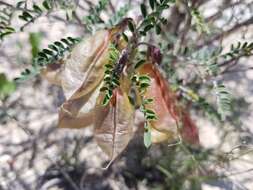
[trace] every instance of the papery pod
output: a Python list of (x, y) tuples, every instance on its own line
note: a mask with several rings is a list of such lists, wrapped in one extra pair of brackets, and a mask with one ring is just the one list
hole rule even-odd
[(109, 45), (111, 36), (109, 31), (99, 31), (93, 36), (82, 42), (75, 47), (72, 52), (69, 58), (66, 62), (64, 70), (62, 73), (62, 87), (64, 91), (67, 101), (64, 102), (60, 109), (59, 114), (59, 127), (68, 128), (79, 128), (89, 126), (93, 124), (94, 113), (94, 109), (99, 92), (99, 87), (103, 79), (104, 69), (104, 65), (108, 62), (109, 58)]
[(83, 40), (77, 45), (75, 47), (67, 58), (60, 64), (50, 64), (53, 65), (57, 65), (58, 68), (53, 68), (49, 65), (41, 71), (41, 75), (48, 79), (52, 84), (60, 85), (63, 89), (66, 99), (60, 108), (59, 113), (59, 127), (66, 128), (78, 128), (90, 126), (93, 122), (94, 114), (94, 109), (104, 75), (104, 65), (108, 63), (109, 59), (109, 52), (110, 42), (118, 45), (118, 50), (121, 51), (126, 45), (120, 37), (121, 32), (123, 31), (127, 24), (129, 19), (125, 19), (113, 28), (108, 30), (102, 30), (97, 32), (92, 36)]
[[(63, 64), (57, 64), (58, 68), (53, 68), (49, 65), (44, 69), (42, 71), (42, 75), (49, 80), (49, 82), (62, 86), (65, 95), (67, 100), (61, 105), (59, 112), (59, 127), (64, 128), (80, 128), (89, 126), (93, 124), (94, 114), (94, 109), (104, 75), (104, 66), (109, 60), (109, 46), (111, 42), (117, 40), (116, 35), (121, 29), (120, 27), (116, 27), (110, 30), (105, 30), (99, 31), (92, 36), (80, 42), (72, 51)], [(123, 48), (124, 44), (120, 43), (118, 47)]]
[(190, 116), (186, 111), (182, 110), (182, 120), (183, 126), (181, 130), (180, 128), (180, 132), (184, 140), (189, 143), (198, 145), (199, 143), (199, 137), (198, 130), (195, 124), (191, 118), (190, 117)]
[(151, 137), (152, 143), (159, 143), (167, 140), (168, 141), (170, 139), (174, 139), (175, 137), (171, 135), (175, 135), (173, 133), (161, 132), (157, 130), (153, 127), (151, 125)]
[(68, 100), (64, 102), (59, 111), (59, 117), (58, 126), (62, 128), (81, 128), (91, 126), (94, 124), (94, 110), (96, 101), (98, 96), (100, 92), (99, 90), (99, 86), (96, 88), (88, 94), (79, 98), (71, 100)]
[(87, 39), (85, 39), (78, 44), (72, 51), (69, 57), (66, 61), (62, 75), (62, 87), (64, 91), (65, 95), (67, 99), (76, 99), (89, 93), (102, 81), (104, 69), (103, 66), (108, 60), (108, 52), (110, 40), (110, 32), (106, 30), (101, 30), (103, 31), (99, 31), (92, 36)]
[[(144, 74), (149, 76), (151, 80), (150, 85), (147, 90), (144, 94), (144, 98), (152, 98), (153, 102), (150, 104), (146, 105), (147, 109), (151, 109), (152, 110), (156, 113), (157, 119), (158, 120), (150, 121), (151, 126), (154, 130), (152, 131), (158, 131), (152, 134), (152, 142), (154, 143), (165, 140), (166, 139), (164, 137), (159, 140), (157, 137), (153, 138), (154, 135), (158, 135), (158, 133), (159, 132), (165, 135), (164, 136), (168, 137), (166, 140), (171, 141), (177, 138), (177, 125), (176, 120), (173, 116), (173, 110), (167, 105), (166, 94), (169, 93), (165, 88), (160, 76), (155, 72), (154, 67), (151, 63), (147, 63), (140, 67), (139, 71), (138, 69), (139, 74), (144, 75)], [(174, 99), (173, 97), (172, 102)]]
[(134, 121), (134, 109), (129, 100), (128, 96), (127, 81), (124, 80), (120, 82), (121, 86), (114, 90), (113, 95), (110, 101), (107, 106), (102, 106), (103, 97), (102, 93), (98, 100), (96, 108), (95, 123), (95, 138), (97, 143), (104, 152), (109, 156), (112, 161), (125, 149), (129, 142), (132, 137)]
[[(156, 66), (150, 62), (143, 65), (138, 69), (139, 74), (144, 75), (142, 74), (146, 74), (151, 78), (150, 86), (144, 94), (144, 98), (153, 98), (152, 104), (148, 104), (147, 108), (155, 111), (158, 120), (150, 121), (151, 127), (152, 142), (155, 143), (161, 142), (166, 140), (169, 142), (176, 140), (179, 136), (179, 132), (182, 135), (183, 139), (191, 143), (198, 143), (199, 139), (197, 129), (187, 113), (176, 103), (178, 102), (175, 93), (171, 90), (167, 81), (163, 77)], [(180, 128), (180, 123), (182, 123), (182, 128)]]

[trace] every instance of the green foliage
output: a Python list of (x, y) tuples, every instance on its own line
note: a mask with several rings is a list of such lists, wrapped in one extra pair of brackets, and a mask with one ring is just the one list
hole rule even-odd
[(110, 44), (109, 51), (109, 61), (106, 65), (105, 63), (104, 83), (103, 87), (99, 90), (105, 92), (105, 95), (103, 100), (103, 104), (104, 106), (108, 104), (113, 94), (113, 90), (120, 84), (119, 81), (119, 76), (116, 75), (114, 71), (115, 66), (119, 59), (120, 55), (120, 53), (115, 46), (116, 45)]
[(78, 2), (71, 0), (57, 0), (57, 2), (59, 5), (61, 9), (68, 10), (74, 10), (76, 7), (76, 5)]
[(210, 104), (206, 99), (206, 98), (201, 96), (196, 92), (188, 87), (187, 87), (180, 85), (174, 84), (174, 85), (170, 87), (174, 90), (172, 91), (180, 91), (183, 97), (188, 100), (192, 102), (193, 102), (193, 106), (204, 112), (208, 117), (210, 120), (215, 121), (220, 121), (222, 116), (220, 114), (215, 108), (215, 107)]
[(149, 0), (149, 6), (150, 6), (152, 10), (154, 10), (156, 2), (156, 0)]
[(22, 1), (18, 2), (16, 6), (19, 8), (21, 8), (25, 9), (19, 16), (19, 18), (26, 22), (26, 24), (20, 29), (22, 30), (25, 25), (31, 22), (33, 22), (38, 18), (45, 12), (49, 12), (53, 9), (54, 5), (52, 0), (44, 0), (41, 5), (35, 4), (34, 3), (31, 10), (26, 9), (27, 3), (26, 1)]
[(64, 38), (59, 41), (57, 41), (52, 44), (48, 45), (48, 49), (44, 49), (38, 53), (36, 57), (33, 59), (32, 68), (28, 69), (24, 69), (26, 70), (22, 72), (20, 77), (15, 79), (18, 82), (20, 82), (28, 79), (40, 73), (40, 70), (45, 66), (49, 64), (54, 63), (63, 58), (63, 57), (65, 53), (70, 51), (70, 50), (81, 40), (77, 38), (67, 37), (68, 38)]
[(203, 67), (204, 71), (205, 71), (205, 75), (214, 76), (218, 75), (218, 74), (220, 70), (218, 63), (221, 56), (222, 50), (222, 48), (216, 47), (214, 48), (202, 48), (202, 49), (198, 51), (193, 53), (189, 52), (190, 56), (192, 60), (195, 60), (195, 64)]
[(230, 51), (222, 55), (222, 56), (227, 59), (231, 58), (229, 59), (234, 59), (239, 58), (243, 56), (248, 56), (253, 55), (253, 42), (249, 43), (247, 42), (241, 43), (243, 42), (238, 42), (237, 45), (232, 44), (230, 48)]
[(0, 100), (2, 100), (8, 96), (15, 91), (16, 87), (14, 82), (8, 80), (5, 74), (4, 73), (0, 73)]
[(147, 14), (147, 9), (144, 3), (143, 2), (140, 6), (141, 12), (144, 18), (146, 18)]
[(17, 8), (21, 8), (24, 9), (19, 16), (20, 19), (24, 21), (25, 21), (25, 23), (21, 28), (22, 31), (24, 27), (30, 23), (33, 22), (41, 16), (44, 15), (51, 13), (56, 7), (61, 9), (65, 10), (67, 21), (71, 17), (76, 7), (76, 4), (72, 2), (74, 1), (70, 1), (56, 0), (58, 1), (52, 0), (45, 0), (40, 4), (33, 3), (32, 7), (31, 9), (27, 9), (27, 1), (19, 1), (16, 5)]
[(173, 0), (165, 0), (161, 2), (160, 3), (155, 0), (148, 1), (152, 11), (151, 13), (148, 13), (148, 11), (145, 5), (146, 4), (141, 4), (140, 7), (142, 14), (144, 18), (143, 20), (138, 27), (139, 31), (140, 34), (144, 36), (145, 36), (148, 31), (154, 28), (156, 29), (156, 33), (159, 34), (161, 33), (161, 27), (160, 25), (167, 23), (167, 19), (163, 17), (162, 16), (163, 11), (169, 8), (171, 3), (175, 3), (175, 1)]
[(144, 138), (143, 136), (144, 140), (144, 144), (146, 148), (149, 148), (151, 146), (152, 142), (151, 131), (151, 129), (150, 124), (149, 126), (147, 122), (145, 122), (144, 125)]
[(86, 29), (91, 32), (94, 32), (95, 28), (94, 29), (95, 25), (95, 24), (104, 23), (104, 22), (100, 17), (101, 12), (106, 9), (107, 5), (109, 4), (109, 0), (100, 0), (97, 5), (90, 10), (89, 15), (84, 18), (84, 22), (86, 23)]
[(206, 23), (205, 22), (204, 18), (201, 14), (199, 10), (196, 8), (191, 8), (191, 15), (193, 20), (193, 24), (195, 25), (197, 30), (199, 34), (204, 33), (205, 33), (209, 34), (210, 32), (210, 31)]
[(138, 92), (141, 97), (141, 103), (140, 110), (144, 115), (145, 122), (144, 125), (144, 144), (147, 148), (151, 146), (151, 130), (150, 121), (158, 119), (154, 111), (150, 109), (146, 108), (148, 104), (152, 104), (153, 100), (154, 99), (150, 99), (144, 98), (144, 94), (150, 85), (151, 80), (148, 75), (137, 75), (137, 74), (132, 77), (132, 81), (136, 86)]
[(182, 55), (185, 56), (189, 56), (189, 59), (193, 60), (195, 65), (202, 66), (206, 72), (206, 74), (211, 76), (215, 76), (219, 75), (222, 71), (219, 66), (226, 66), (226, 64), (233, 60), (239, 59), (241, 57), (249, 56), (253, 54), (253, 42), (251, 43), (247, 42), (241, 43), (243, 42), (238, 42), (236, 45), (232, 44), (229, 51), (225, 53), (222, 53), (222, 47), (207, 48), (203, 48), (200, 50), (196, 52), (187, 52), (187, 54)]
[(221, 116), (221, 119), (224, 120), (225, 120), (227, 116), (231, 115), (232, 107), (232, 99), (231, 95), (223, 84), (217, 84), (215, 81), (214, 84), (214, 89), (216, 96), (218, 111), (218, 112)]
[(128, 26), (129, 30), (133, 33), (135, 32), (135, 27), (133, 23), (132, 22), (128, 22)]
[(0, 6), (0, 40), (3, 40), (4, 37), (9, 35), (15, 32), (15, 30), (12, 26), (11, 28), (10, 24), (13, 12), (10, 8), (4, 7), (6, 8), (1, 8)]
[(123, 17), (125, 17), (130, 8), (130, 6), (129, 5), (125, 5), (122, 7), (118, 9), (120, 10), (116, 11), (116, 12), (109, 20), (107, 25), (109, 26), (107, 27), (111, 27), (117, 24), (121, 21)]
[(30, 33), (29, 36), (29, 41), (31, 45), (32, 49), (31, 48), (32, 57), (35, 58), (39, 52), (39, 48), (41, 40), (41, 33)]

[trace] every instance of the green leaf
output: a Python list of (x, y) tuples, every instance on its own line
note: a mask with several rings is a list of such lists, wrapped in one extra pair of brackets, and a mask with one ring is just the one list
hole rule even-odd
[(113, 80), (112, 78), (112, 82), (115, 86), (119, 86), (120, 84), (119, 80), (118, 80), (114, 78)]
[(142, 59), (140, 60), (136, 63), (135, 68), (136, 70), (138, 68), (146, 62), (147, 61)]
[(128, 23), (128, 27), (131, 32), (134, 32), (135, 30), (135, 28), (132, 22), (130, 20)]
[(196, 27), (197, 31), (200, 33), (205, 33), (209, 34), (210, 32), (208, 25), (205, 22), (205, 20), (203, 16), (199, 11), (197, 8), (192, 8), (191, 13), (193, 21), (193, 23)]
[(140, 75), (139, 77), (139, 81), (142, 83), (150, 83), (151, 80), (149, 76), (147, 75)]
[(244, 42), (242, 46), (243, 49), (247, 47), (248, 43), (249, 42)]
[(159, 19), (163, 25), (166, 25), (167, 23), (167, 19), (166, 19), (162, 17)]
[(42, 52), (51, 56), (55, 55), (54, 54), (53, 51), (47, 49), (43, 49)]
[(151, 129), (150, 126), (146, 123), (148, 122), (145, 122), (144, 127), (144, 144), (146, 148), (149, 148), (150, 147), (152, 143), (151, 133)]
[(48, 56), (44, 53), (43, 52), (39, 52), (38, 55), (40, 57), (42, 57), (48, 60)]
[(147, 98), (149, 99), (144, 99), (143, 102), (144, 106), (146, 104), (149, 104), (153, 102), (153, 99), (151, 98)]
[(28, 22), (32, 20), (33, 20), (33, 16), (29, 13), (26, 11), (24, 11), (21, 16), (20, 14), (19, 17), (20, 18), (23, 20), (24, 20)]
[(146, 108), (145, 113), (148, 115), (155, 115), (155, 112), (153, 110), (147, 109)]
[(155, 26), (152, 24), (150, 24), (144, 27), (144, 32), (146, 33), (147, 32)]
[(50, 4), (48, 0), (44, 0), (42, 4), (43, 5), (45, 9), (50, 10), (51, 8)]
[(35, 55), (36, 57), (39, 51), (39, 47), (41, 42), (41, 33), (30, 33), (29, 36), (29, 41), (32, 49), (31, 50), (33, 59), (34, 57), (35, 59)]
[(58, 49), (55, 45), (51, 44), (47, 46), (49, 47), (48, 48), (53, 50), (57, 52), (58, 52)]
[(26, 4), (26, 1), (19, 1), (16, 5), (17, 8), (22, 8), (22, 6)]
[(0, 31), (0, 39), (3, 39), (4, 37), (9, 35), (13, 33), (14, 32), (16, 31), (14, 30), (15, 31), (12, 30), (8, 30), (1, 33)]
[(75, 45), (80, 41), (78, 38), (74, 38), (68, 37), (68, 38), (64, 40), (62, 39), (64, 41), (71, 39), (72, 41), (70, 44), (65, 47), (61, 42), (57, 41), (52, 44), (48, 45), (48, 48), (50, 49), (43, 49), (42, 51), (38, 52), (37, 56), (34, 57), (31, 69), (24, 69), (26, 70), (21, 73), (21, 76), (16, 79), (17, 82), (21, 82), (36, 75), (40, 73), (40, 71), (44, 66), (52, 63), (55, 62), (63, 57), (65, 52), (70, 51), (73, 47)]
[(68, 40), (63, 38), (62, 40), (61, 38), (61, 42), (65, 43), (67, 46), (70, 46), (71, 44)]
[(156, 0), (149, 0), (149, 4), (152, 10), (154, 10), (155, 6)]
[(150, 84), (148, 83), (140, 83), (140, 87), (141, 91), (146, 90), (146, 88), (150, 86)]
[(156, 115), (147, 115), (146, 118), (146, 120), (150, 120), (148, 121), (153, 120), (157, 120), (157, 119)]
[(130, 8), (131, 7), (127, 4), (122, 7), (120, 8), (119, 9), (109, 20), (107, 25), (110, 27), (111, 27), (117, 24), (121, 21), (123, 17), (125, 17)]
[(23, 14), (24, 17), (31, 19), (33, 19), (33, 16), (29, 13), (26, 11), (24, 11)]
[[(105, 72), (105, 74), (110, 76), (112, 73), (112, 70), (107, 70), (109, 69), (105, 70), (104, 74)], [(112, 77), (110, 77), (110, 78), (111, 78)]]
[(106, 64), (103, 66), (107, 69), (113, 69), (113, 66), (110, 64)]
[(142, 31), (139, 31), (140, 35), (145, 36), (146, 36), (146, 32)]
[(123, 39), (127, 42), (128, 42), (128, 38), (126, 34), (124, 32), (122, 33)]
[(221, 116), (222, 120), (223, 120), (227, 119), (225, 118), (230, 115), (232, 110), (232, 100), (231, 95), (223, 84), (218, 84), (220, 85), (214, 85), (214, 89), (216, 94), (218, 110), (218, 112)]
[(43, 12), (41, 8), (35, 4), (33, 6), (34, 11), (40, 14)]
[(140, 6), (141, 12), (144, 18), (146, 18), (147, 15), (147, 11), (146, 6), (143, 2)]
[(91, 32), (95, 31), (94, 30), (94, 28), (95, 24), (100, 23), (104, 23), (104, 21), (100, 18), (100, 14), (104, 9), (105, 11), (106, 6), (109, 4), (109, 0), (100, 0), (96, 6), (92, 8), (91, 9), (91, 10), (88, 16), (85, 17), (84, 20), (86, 23), (86, 29)]
[(15, 32), (15, 29), (11, 27), (7, 26), (3, 29), (6, 30), (7, 30), (11, 32)]
[(62, 49), (66, 49), (65, 48), (64, 46), (61, 42), (57, 41), (53, 43), (58, 47)]
[(158, 36), (161, 32), (161, 28), (159, 24), (158, 23), (155, 27), (156, 31), (156, 33)]
[(108, 105), (109, 101), (110, 103), (111, 96), (108, 94), (107, 93), (104, 97), (102, 104), (104, 106)]
[(103, 92), (108, 90), (108, 88), (104, 86), (100, 88), (100, 91)]
[(135, 74), (131, 79), (132, 82), (137, 82), (138, 78), (137, 74), (136, 76)]
[(16, 87), (15, 83), (11, 81), (9, 81), (4, 73), (0, 73), (0, 99), (4, 99), (5, 98), (15, 91)]

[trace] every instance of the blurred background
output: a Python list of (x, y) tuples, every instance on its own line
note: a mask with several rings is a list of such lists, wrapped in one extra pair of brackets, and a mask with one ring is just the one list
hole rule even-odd
[[(139, 4), (144, 3), (148, 8), (150, 2), (145, 0), (104, 0), (100, 1), (86, 0), (21, 1), (9, 0), (0, 0), (0, 161), (0, 190), (116, 190), (146, 190), (150, 189), (163, 190), (253, 190), (253, 65), (252, 46), (253, 38), (253, 0), (181, 0), (171, 1), (170, 8), (166, 9), (161, 15), (168, 20), (160, 27), (161, 33), (158, 38), (153, 30), (143, 40), (159, 46), (163, 54), (163, 60), (161, 66), (168, 76), (171, 85), (175, 87), (182, 101), (186, 103), (199, 130), (200, 143), (201, 147), (197, 148), (184, 145), (169, 146), (165, 143), (154, 145), (148, 149), (144, 148), (142, 134), (137, 133), (121, 156), (106, 170), (101, 169), (110, 161), (93, 141), (93, 128), (75, 129), (57, 129), (58, 108), (64, 100), (63, 91), (58, 87), (50, 84), (37, 75), (18, 83), (14, 79), (21, 76), (21, 72), (31, 67), (34, 59), (41, 50), (54, 42), (66, 37), (81, 38), (91, 35), (94, 31), (117, 24), (123, 17), (131, 17), (138, 23), (142, 18)], [(231, 104), (228, 114), (223, 112), (228, 111), (226, 103), (219, 106), (219, 92), (213, 91), (213, 86), (221, 83)], [(225, 119), (221, 121), (223, 114)]]

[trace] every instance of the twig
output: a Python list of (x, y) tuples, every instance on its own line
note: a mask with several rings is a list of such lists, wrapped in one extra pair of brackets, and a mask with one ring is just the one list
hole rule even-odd
[(109, 0), (109, 5), (111, 9), (113, 14), (117, 13), (116, 12), (114, 7), (111, 1), (112, 0)]
[(24, 8), (16, 7), (8, 3), (1, 1), (0, 0), (0, 5), (4, 5), (12, 9), (17, 10), (24, 11), (35, 12), (35, 11), (30, 9)]
[(234, 70), (230, 70), (223, 73), (221, 74), (228, 74), (240, 72), (245, 72), (249, 70), (253, 70), (253, 67), (249, 67), (245, 69)]
[(196, 50), (200, 49), (205, 46), (209, 45), (214, 42), (224, 37), (225, 36), (227, 36), (233, 32), (234, 32), (242, 27), (243, 27), (253, 24), (253, 17), (250, 18), (243, 22), (237, 24), (233, 26), (233, 27), (228, 30), (221, 33), (208, 40), (197, 46)]
[(17, 118), (15, 116), (11, 116), (11, 115), (6, 112), (8, 111), (5, 111), (5, 113), (8, 117), (16, 122), (18, 127), (22, 129), (30, 138), (32, 134), (33, 136), (33, 134), (32, 130), (29, 129), (19, 122)]
[(77, 21), (80, 26), (85, 27), (84, 23), (82, 21), (78, 16), (76, 12), (74, 10), (73, 15), (73, 16)]
[(60, 165), (48, 156), (46, 155), (47, 158), (57, 167), (64, 177), (69, 183), (72, 187), (74, 190), (81, 190), (77, 185), (72, 179), (67, 172), (64, 171)]

